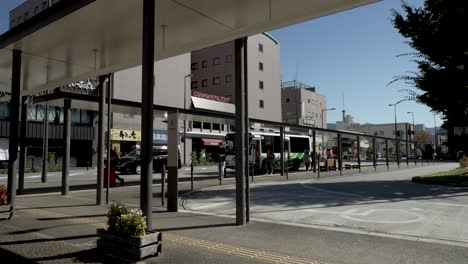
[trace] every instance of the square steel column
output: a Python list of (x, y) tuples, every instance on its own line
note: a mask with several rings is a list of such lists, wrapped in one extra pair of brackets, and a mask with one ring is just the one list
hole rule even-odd
[(236, 133), (235, 140), (236, 170), (236, 225), (244, 225), (246, 220), (246, 208), (245, 185), (246, 159), (245, 155), (246, 151), (245, 147), (248, 140), (245, 135), (247, 130), (245, 107), (246, 102), (245, 97), (246, 87), (244, 82), (246, 75), (245, 67), (246, 63), (245, 58), (243, 55), (243, 51), (246, 47), (246, 38), (235, 39), (235, 92), (235, 109), (236, 114), (235, 125), (235, 129)]
[(179, 122), (178, 113), (176, 112), (174, 113), (169, 113), (168, 116), (167, 130), (168, 132), (168, 157), (167, 166), (168, 173), (167, 184), (167, 210), (170, 212), (178, 212), (178, 150), (179, 128)]
[(248, 51), (247, 47), (248, 43), (248, 39), (246, 36), (243, 40), (243, 67), (242, 71), (243, 79), (244, 113), (243, 115), (244, 119), (245, 129), (244, 133), (245, 141), (245, 162), (246, 166), (245, 171), (245, 190), (246, 212), (246, 222), (249, 223), (250, 221), (250, 196), (249, 179), (250, 163), (249, 159), (250, 139), (250, 125), (249, 121), (248, 100), (248, 62), (247, 64), (248, 56)]
[(376, 155), (376, 140), (373, 136), (372, 140), (373, 156), (373, 165), (375, 172), (377, 168)]
[(357, 136), (357, 153), (358, 169), (360, 174), (361, 170), (361, 162), (360, 153), (361, 155), (360, 150), (360, 136)]
[(147, 219), (147, 229), (152, 231), (152, 173), (153, 161), (152, 157), (153, 147), (153, 122), (154, 114), (153, 110), (154, 100), (154, 70), (155, 16), (155, 0), (143, 0), (143, 18), (142, 41), (142, 100), (141, 123), (142, 136), (141, 141), (141, 154), (140, 207), (144, 215)]
[(316, 130), (314, 129), (312, 133), (312, 138), (313, 136), (312, 142), (313, 140), (312, 145), (313, 143), (312, 150), (313, 155), (312, 158), (313, 172), (316, 173), (317, 154), (316, 151)]
[(341, 176), (342, 174), (343, 169), (342, 154), (342, 137), (341, 133), (338, 133), (338, 162), (338, 166), (340, 173)]
[(26, 157), (26, 143), (27, 109), (27, 97), (23, 96), (21, 100), (21, 112), (20, 117), (21, 115), (20, 128), (20, 140), (19, 142), (20, 146), (19, 163), (18, 174), (19, 172), (18, 179), (18, 194), (23, 194), (24, 190), (24, 184)]
[(284, 142), (284, 127), (280, 127), (280, 143), (281, 141), (280, 150), (280, 171), (281, 169), (280, 174), (282, 176), (284, 176)]
[(14, 215), (16, 202), (17, 169), (18, 153), (18, 126), (13, 124), (18, 124), (19, 120), (20, 102), (21, 76), (21, 62), (22, 52), (19, 50), (13, 50), (12, 67), (11, 92), (10, 107), (9, 153), (8, 169), (8, 173), (7, 194), (8, 202), (12, 207), (12, 216)]
[(71, 127), (71, 99), (64, 99), (64, 117), (63, 140), (64, 140), (63, 144), (63, 148), (64, 154), (62, 162), (62, 195), (68, 195), (69, 191), (69, 178), (70, 156), (70, 149)]
[(100, 75), (97, 89), (99, 93), (98, 114), (98, 132), (97, 139), (98, 143), (97, 150), (97, 177), (96, 200), (96, 205), (103, 205), (103, 188), (104, 166), (104, 135), (105, 103), (106, 91), (105, 87), (106, 77)]
[(43, 133), (43, 157), (42, 170), (41, 179), (43, 183), (47, 182), (48, 161), (48, 127), (49, 129), (48, 122), (48, 104), (45, 104), (44, 113), (44, 120), (43, 124), (44, 128)]

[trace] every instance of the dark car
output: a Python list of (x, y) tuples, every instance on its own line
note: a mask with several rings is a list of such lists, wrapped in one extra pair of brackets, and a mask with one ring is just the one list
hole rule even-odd
[[(129, 173), (140, 174), (141, 170), (141, 161), (140, 150), (134, 150), (127, 155), (120, 157), (117, 161), (116, 167), (116, 171), (120, 173)], [(153, 148), (153, 172), (161, 172), (163, 168), (163, 165), (167, 166), (167, 149)], [(178, 163), (178, 167), (181, 168), (181, 164), (180, 155), (179, 156)]]

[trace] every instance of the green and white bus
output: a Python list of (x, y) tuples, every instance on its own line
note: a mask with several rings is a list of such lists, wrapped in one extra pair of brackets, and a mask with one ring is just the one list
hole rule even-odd
[[(265, 160), (267, 156), (267, 149), (270, 148), (274, 153), (275, 157), (274, 166), (274, 170), (280, 170), (280, 146), (281, 142), (279, 133), (259, 132), (251, 132), (249, 138), (249, 164), (257, 171), (265, 172), (266, 168)], [(303, 156), (305, 151), (311, 152), (312, 148), (311, 137), (303, 135), (287, 135), (285, 136), (284, 149), (284, 159), (287, 163), (290, 170), (298, 170), (303, 162)], [(234, 142), (236, 133), (228, 133), (225, 137), (223, 144), (226, 149), (226, 168), (231, 169), (235, 169), (235, 153)]]

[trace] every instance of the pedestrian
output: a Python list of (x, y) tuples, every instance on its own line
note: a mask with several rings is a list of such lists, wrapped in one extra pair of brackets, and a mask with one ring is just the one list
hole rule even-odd
[(115, 149), (112, 149), (110, 155), (110, 164), (111, 172), (114, 176), (115, 174), (116, 179), (120, 181), (121, 186), (125, 185), (124, 184), (124, 179), (116, 174), (115, 169), (117, 164), (118, 156), (118, 155)]
[(302, 159), (303, 157), (303, 162), (305, 166), (306, 169), (304, 170), (308, 171), (309, 170), (310, 162), (310, 156), (308, 150), (304, 150), (304, 153)]
[(267, 171), (267, 175), (271, 175), (274, 174), (273, 165), (273, 161), (274, 163), (275, 156), (271, 149), (272, 148), (267, 148), (267, 154), (266, 163)]

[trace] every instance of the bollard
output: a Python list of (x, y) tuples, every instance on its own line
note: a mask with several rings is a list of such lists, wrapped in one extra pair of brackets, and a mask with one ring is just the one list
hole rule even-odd
[(220, 186), (222, 183), (222, 164), (221, 159), (218, 163), (218, 167), (219, 181)]
[(192, 161), (191, 164), (191, 189), (193, 192), (194, 186), (194, 174), (193, 176), (194, 170), (194, 166)]
[(161, 203), (163, 207), (165, 204), (165, 165), (163, 164), (161, 175)]

